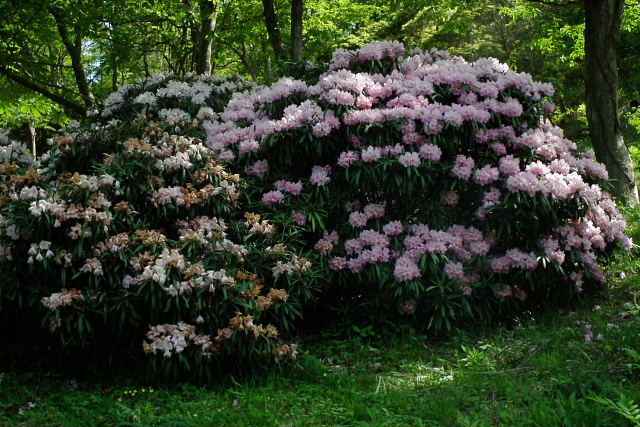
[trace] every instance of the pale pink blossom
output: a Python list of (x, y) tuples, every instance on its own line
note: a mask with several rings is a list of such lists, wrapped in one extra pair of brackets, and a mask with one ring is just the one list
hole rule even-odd
[(284, 199), (284, 197), (283, 193), (279, 190), (274, 190), (263, 194), (262, 200), (263, 206), (268, 207), (272, 205), (277, 203), (281, 203)]
[(311, 184), (318, 186), (323, 186), (329, 183), (331, 180), (329, 177), (331, 170), (330, 166), (317, 166), (317, 165), (312, 168), (312, 173), (310, 179)]
[(458, 155), (455, 160), (455, 162), (452, 171), (451, 170), (452, 175), (462, 180), (468, 180), (471, 176), (472, 172), (475, 162), (472, 158), (462, 155)]

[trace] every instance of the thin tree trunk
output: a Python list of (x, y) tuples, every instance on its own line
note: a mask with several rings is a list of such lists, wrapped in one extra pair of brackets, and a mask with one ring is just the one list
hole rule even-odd
[(28, 121), (28, 129), (30, 137), (31, 143), (31, 149), (33, 158), (35, 159), (37, 155), (36, 146), (36, 130), (32, 121)]
[(619, 122), (617, 93), (618, 87), (618, 75), (616, 53), (619, 31), (625, 0), (585, 0), (585, 48), (586, 70), (586, 102), (588, 123), (592, 142), (597, 160), (605, 165), (613, 182), (613, 194), (632, 203), (639, 201), (633, 166), (628, 148), (624, 142)]
[(145, 75), (146, 79), (147, 78), (151, 76), (149, 69), (148, 56), (148, 54), (145, 47), (143, 50), (143, 63)]
[(212, 70), (211, 59), (212, 40), (211, 36), (215, 29), (218, 11), (218, 5), (212, 0), (200, 0), (199, 4), (200, 8), (201, 24), (198, 36), (197, 51), (196, 56), (197, 60), (196, 69), (196, 73), (199, 74), (210, 75)]
[(288, 56), (283, 44), (278, 26), (278, 22), (274, 7), (273, 0), (262, 0), (264, 12), (265, 23), (269, 40), (276, 56), (281, 59), (287, 59)]
[(302, 56), (303, 42), (303, 20), (304, 0), (292, 0), (291, 11), (291, 57), (293, 61), (300, 61)]
[(50, 7), (49, 12), (54, 18), (63, 43), (71, 58), (74, 75), (78, 89), (83, 98), (84, 102), (87, 107), (91, 107), (95, 104), (95, 100), (88, 83), (84, 69), (82, 54), (82, 39), (79, 33), (78, 28), (74, 28), (75, 34), (72, 42), (69, 32), (63, 13), (60, 9)]
[(112, 90), (114, 92), (117, 90), (118, 86), (118, 70), (114, 60), (114, 62), (112, 64)]

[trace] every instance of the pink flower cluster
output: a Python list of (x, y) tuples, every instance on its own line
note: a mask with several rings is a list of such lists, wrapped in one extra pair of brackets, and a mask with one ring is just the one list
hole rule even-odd
[(455, 160), (455, 162), (451, 172), (453, 176), (457, 177), (459, 179), (463, 180), (467, 180), (471, 177), (473, 168), (476, 162), (471, 158), (463, 155), (458, 155)]
[[(383, 233), (371, 229), (362, 231), (357, 238), (345, 240), (343, 247), (346, 257), (334, 257), (330, 262), (330, 268), (337, 271), (347, 269), (354, 273), (358, 273), (368, 264), (394, 262), (394, 278), (400, 282), (421, 278), (422, 274), (417, 264), (417, 260), (424, 254), (449, 254), (463, 262), (468, 262), (474, 257), (487, 255), (493, 243), (490, 238), (486, 237), (478, 230), (472, 227), (452, 226), (446, 231), (436, 231), (423, 224), (405, 226), (399, 221), (392, 221), (382, 227)], [(464, 275), (462, 264), (450, 263), (445, 269), (445, 273), (448, 277), (458, 279), (466, 282), (475, 279), (475, 275)], [(403, 235), (405, 233), (402, 250), (396, 250), (391, 244), (391, 237)]]
[(329, 183), (331, 180), (329, 176), (331, 171), (331, 167), (327, 165), (328, 166), (314, 166), (312, 169), (312, 173), (310, 179), (310, 183), (316, 186), (323, 186)]
[(515, 268), (530, 270), (535, 270), (538, 266), (538, 262), (536, 254), (532, 252), (526, 253), (517, 248), (507, 250), (504, 256), (493, 258), (490, 262), (490, 267), (493, 272), (498, 273), (507, 273), (510, 269)]
[(349, 222), (353, 228), (361, 228), (365, 227), (368, 221), (372, 219), (376, 219), (384, 217), (385, 210), (383, 206), (379, 204), (370, 204), (365, 206), (363, 212), (355, 210), (350, 212), (349, 218)]
[(302, 191), (303, 185), (301, 181), (293, 182), (285, 180), (280, 180), (275, 182), (274, 187), (278, 190), (291, 194), (295, 196), (299, 195)]
[(275, 191), (270, 191), (264, 194), (262, 198), (262, 202), (265, 207), (268, 207), (272, 205), (277, 203), (281, 203), (284, 199), (284, 194), (279, 190), (273, 190)]

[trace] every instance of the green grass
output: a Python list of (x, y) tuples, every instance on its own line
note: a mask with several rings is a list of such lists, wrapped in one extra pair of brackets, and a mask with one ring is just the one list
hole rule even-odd
[[(585, 299), (575, 309), (537, 314), (524, 314), (513, 326), (458, 332), (443, 343), (408, 331), (393, 335), (370, 328), (347, 341), (331, 334), (305, 339), (305, 351), (296, 364), (281, 367), (271, 374), (237, 381), (227, 377), (207, 387), (188, 385), (154, 387), (150, 384), (122, 379), (100, 384), (52, 376), (6, 373), (0, 377), (0, 425), (66, 425), (259, 426), (391, 426), (404, 425), (427, 426), (485, 426), (489, 425), (524, 426), (615, 426), (640, 425), (640, 332), (640, 252), (637, 248), (629, 253), (615, 255), (607, 267), (611, 281), (602, 294)], [(631, 235), (640, 236), (640, 208), (629, 213)], [(591, 325), (594, 335), (602, 338), (585, 343), (585, 325)]]

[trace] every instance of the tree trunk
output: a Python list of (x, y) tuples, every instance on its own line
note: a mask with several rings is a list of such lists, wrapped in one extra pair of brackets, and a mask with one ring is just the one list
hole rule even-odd
[(300, 61), (302, 56), (303, 40), (303, 20), (304, 0), (292, 0), (291, 11), (291, 57), (293, 61)]
[(115, 92), (118, 88), (118, 70), (116, 65), (115, 60), (113, 60), (112, 65), (112, 74), (111, 79), (112, 91)]
[(613, 195), (635, 204), (638, 200), (638, 192), (635, 180), (634, 169), (628, 148), (624, 142), (619, 122), (617, 94), (618, 86), (618, 77), (616, 51), (620, 26), (624, 4), (624, 0), (585, 0), (585, 48), (586, 70), (586, 102), (588, 123), (592, 142), (597, 160), (605, 165), (613, 182)]
[(273, 49), (276, 56), (281, 59), (287, 59), (288, 57), (287, 53), (283, 45), (278, 26), (277, 17), (274, 7), (273, 0), (262, 0), (264, 12), (265, 23), (268, 35), (269, 41)]
[(95, 100), (88, 83), (84, 69), (82, 54), (82, 39), (79, 33), (78, 28), (74, 28), (75, 34), (72, 42), (68, 29), (67, 24), (62, 11), (53, 7), (48, 10), (54, 18), (63, 43), (71, 58), (74, 75), (78, 89), (87, 107), (91, 107), (95, 104)]
[(200, 0), (199, 4), (200, 8), (201, 24), (198, 39), (196, 56), (197, 60), (196, 67), (196, 73), (199, 74), (210, 75), (212, 70), (211, 61), (211, 55), (212, 41), (211, 36), (215, 29), (218, 10), (218, 5), (212, 0)]
[(33, 121), (29, 121), (27, 125), (30, 137), (31, 147), (31, 153), (34, 159), (37, 157), (36, 138), (36, 130)]

